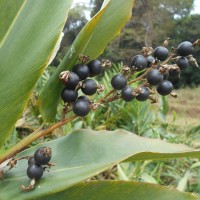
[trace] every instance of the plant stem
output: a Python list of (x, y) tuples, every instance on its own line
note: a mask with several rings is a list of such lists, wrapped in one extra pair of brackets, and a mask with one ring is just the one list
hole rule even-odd
[(35, 131), (19, 142), (14, 146), (6, 151), (1, 157), (0, 155), (0, 164), (7, 160), (8, 159), (14, 157), (15, 155), (23, 150), (34, 141), (39, 138), (42, 137), (43, 137), (49, 134), (54, 130), (59, 127), (60, 127), (76, 118), (78, 118), (78, 116), (74, 116), (72, 117), (58, 122), (52, 126), (48, 128), (44, 129), (41, 130), (41, 128)]

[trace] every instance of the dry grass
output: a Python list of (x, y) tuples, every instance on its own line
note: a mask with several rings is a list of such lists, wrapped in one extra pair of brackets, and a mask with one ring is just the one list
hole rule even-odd
[[(169, 104), (170, 112), (167, 119), (168, 119), (169, 123), (174, 123), (174, 125), (177, 125), (185, 127), (190, 126), (195, 126), (200, 125), (200, 87), (196, 88), (193, 89), (189, 88), (188, 88), (177, 90), (176, 93), (178, 94), (178, 98), (174, 99), (175, 98), (169, 97), (168, 100)], [(175, 116), (176, 120), (173, 120)]]

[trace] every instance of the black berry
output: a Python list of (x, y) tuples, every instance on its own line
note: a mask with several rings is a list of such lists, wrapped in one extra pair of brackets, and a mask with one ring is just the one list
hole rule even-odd
[(166, 60), (169, 54), (169, 52), (167, 48), (162, 46), (158, 46), (154, 51), (154, 57), (160, 61), (162, 61)]
[(36, 164), (35, 163), (34, 157), (30, 157), (28, 160), (28, 165)]
[(96, 93), (97, 89), (97, 84), (94, 80), (90, 79), (87, 79), (83, 81), (83, 85), (81, 89), (84, 94), (88, 95), (92, 95)]
[(34, 157), (35, 163), (37, 163), (39, 165), (43, 165), (48, 164), (49, 160), (50, 162), (51, 156), (51, 149), (47, 147), (40, 147), (42, 148), (37, 149), (35, 153), (34, 152)]
[(78, 92), (74, 90), (70, 89), (64, 88), (61, 93), (61, 97), (64, 102), (72, 102), (76, 101), (76, 100), (78, 96)]
[(31, 179), (40, 179), (42, 177), (44, 170), (42, 166), (35, 164), (33, 164), (29, 166), (27, 170), (27, 176)]
[(82, 80), (86, 79), (89, 75), (90, 71), (88, 66), (84, 64), (78, 64), (74, 66), (72, 70), (74, 72), (79, 76), (80, 80)]
[(140, 71), (146, 68), (147, 66), (147, 59), (142, 55), (136, 55), (136, 57), (135, 55), (131, 61), (131, 67), (132, 67), (138, 71)]
[(154, 69), (152, 70), (149, 72), (148, 72), (147, 76), (147, 80), (150, 85), (156, 85), (160, 84), (163, 80), (163, 76), (158, 69)]
[(73, 111), (77, 116), (81, 116), (81, 117), (85, 116), (89, 113), (90, 109), (89, 106), (89, 102), (88, 102), (84, 99), (81, 99), (77, 100), (75, 103), (74, 101), (73, 107)]
[(78, 75), (76, 73), (72, 72), (71, 71), (68, 79), (68, 80), (66, 84), (66, 88), (69, 89), (75, 89), (78, 84), (80, 80)]
[(157, 91), (160, 95), (165, 96), (171, 93), (173, 89), (173, 86), (171, 82), (167, 80), (165, 80), (157, 86)]
[(147, 100), (150, 94), (149, 89), (146, 87), (141, 87), (141, 89), (140, 87), (141, 91), (136, 97), (137, 100), (139, 101), (143, 101)]
[(102, 73), (103, 71), (103, 67), (102, 69), (101, 62), (98, 60), (93, 60), (89, 62), (88, 65), (90, 73), (90, 75), (91, 77), (96, 76)]
[(181, 56), (187, 56), (191, 54), (193, 54), (194, 48), (191, 42), (187, 41), (185, 41), (180, 44), (179, 45), (177, 49), (177, 54)]
[(134, 98), (134, 94), (133, 96), (134, 91), (132, 87), (131, 86), (128, 86), (124, 87), (121, 91), (121, 97), (123, 100), (128, 102), (133, 100)]
[(184, 57), (181, 57), (177, 59), (176, 63), (177, 65), (180, 69), (181, 70), (182, 70), (186, 69), (189, 65), (189, 63), (188, 59)]
[(80, 96), (79, 95), (78, 100), (81, 99), (79, 100), (84, 100), (88, 102), (90, 105), (91, 101), (87, 96)]
[(127, 80), (122, 74), (118, 74), (114, 76), (111, 80), (111, 84), (114, 89), (119, 90), (123, 89), (127, 84)]
[(156, 62), (155, 61), (155, 58), (154, 57), (150, 55), (151, 56), (149, 56), (145, 59), (147, 59), (147, 67), (150, 67), (152, 63)]

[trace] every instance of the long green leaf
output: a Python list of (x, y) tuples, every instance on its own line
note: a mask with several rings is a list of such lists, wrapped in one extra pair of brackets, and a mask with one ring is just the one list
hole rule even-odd
[(194, 194), (182, 192), (180, 192), (174, 189), (157, 185), (145, 183), (141, 183), (130, 181), (90, 181), (92, 182), (79, 184), (66, 190), (53, 195), (41, 198), (37, 198), (36, 200), (61, 200), (65, 199), (72, 200), (200, 200), (200, 197)]
[(19, 186), (23, 184), (28, 184), (28, 179), (26, 175), (27, 161), (20, 161), (17, 166), (6, 174), (4, 181), (0, 182), (0, 199), (16, 199), (14, 200), (33, 199), (46, 195), (52, 194), (66, 189), (77, 183), (95, 175), (116, 164), (122, 161), (130, 161), (152, 159), (161, 159), (181, 157), (200, 157), (200, 151), (195, 151), (183, 145), (171, 144), (155, 139), (143, 138), (120, 130), (112, 132), (106, 131), (78, 130), (71, 134), (62, 138), (42, 144), (27, 150), (18, 155), (19, 157), (27, 155), (33, 155), (34, 151), (40, 146), (48, 146), (52, 148), (53, 155), (51, 161), (57, 165), (48, 172), (45, 172), (43, 178), (38, 182), (34, 191), (27, 193), (20, 192)]
[(60, 34), (65, 23), (68, 11), (71, 5), (71, 0), (65, 1), (67, 0), (36, 0), (32, 1), (28, 0), (14, 0), (0, 0), (0, 10), (1, 24), (0, 45), (0, 111), (0, 147), (1, 147), (9, 135), (16, 121), (21, 114), (27, 102), (33, 88), (37, 80), (40, 76), (47, 65)]
[(39, 105), (42, 116), (45, 121), (50, 122), (54, 121), (61, 91), (63, 86), (62, 85), (58, 78), (60, 73), (61, 72), (67, 69), (71, 69), (76, 62), (80, 54), (88, 55), (92, 59), (98, 57), (103, 51), (108, 43), (117, 35), (128, 20), (130, 18), (134, 0), (125, 0), (127, 1), (119, 0), (110, 0), (107, 4), (103, 6), (99, 13), (90, 20), (82, 30), (76, 39), (66, 55), (63, 61), (57, 69), (57, 70), (50, 79), (45, 86), (39, 98)]

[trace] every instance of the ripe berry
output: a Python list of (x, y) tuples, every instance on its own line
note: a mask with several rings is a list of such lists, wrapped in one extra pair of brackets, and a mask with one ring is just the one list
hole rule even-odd
[(147, 100), (150, 94), (149, 89), (146, 87), (141, 87), (141, 91), (136, 97), (137, 100), (139, 101), (143, 101)]
[(79, 100), (84, 100), (88, 102), (90, 105), (91, 101), (87, 96), (80, 96), (79, 95), (78, 100), (81, 99)]
[(181, 56), (187, 56), (191, 54), (193, 54), (194, 48), (191, 42), (187, 41), (185, 41), (180, 44), (179, 45), (177, 49), (177, 54)]
[(81, 117), (85, 116), (89, 113), (90, 109), (89, 106), (89, 102), (88, 102), (84, 99), (81, 99), (77, 100), (75, 103), (74, 101), (73, 107), (73, 111), (77, 116), (81, 116)]
[(31, 179), (40, 179), (42, 177), (44, 170), (42, 166), (35, 164), (33, 164), (29, 166), (27, 170), (27, 176)]
[(166, 60), (169, 54), (169, 52), (167, 48), (162, 46), (158, 46), (154, 51), (154, 57), (159, 60), (162, 61)]
[(155, 61), (155, 58), (154, 57), (150, 55), (151, 56), (149, 56), (145, 59), (147, 59), (147, 67), (150, 67), (152, 63), (156, 62)]
[(127, 84), (127, 80), (122, 74), (118, 74), (114, 76), (111, 80), (111, 84), (114, 89), (119, 90), (123, 89)]
[(189, 66), (189, 62), (187, 58), (183, 57), (181, 57), (177, 59), (176, 63), (180, 69), (180, 70), (184, 70), (185, 69)]
[(132, 67), (138, 71), (140, 71), (146, 68), (147, 66), (147, 59), (142, 55), (136, 55), (136, 57), (135, 55), (131, 61), (131, 67)]
[(91, 78), (92, 77), (98, 75), (102, 73), (103, 69), (101, 65), (101, 62), (98, 60), (93, 60), (89, 62), (88, 65), (90, 73)]
[(34, 157), (30, 157), (28, 160), (28, 165), (36, 164), (35, 163)]
[(133, 100), (134, 98), (133, 92), (134, 92), (133, 88), (131, 86), (128, 86), (124, 87), (121, 91), (121, 97), (123, 100), (128, 102)]
[(81, 89), (84, 94), (88, 95), (92, 95), (96, 93), (97, 89), (97, 84), (94, 80), (90, 79), (87, 79), (83, 81), (83, 87)]
[(40, 147), (42, 148), (37, 149), (35, 153), (34, 152), (34, 157), (35, 163), (37, 163), (39, 165), (43, 165), (48, 164), (49, 160), (50, 162), (51, 156), (51, 149), (47, 147)]
[(61, 97), (64, 102), (72, 102), (76, 101), (76, 100), (78, 96), (78, 92), (71, 89), (64, 88), (61, 93)]
[(171, 82), (167, 80), (165, 80), (157, 86), (157, 91), (160, 95), (165, 96), (171, 93), (173, 89), (173, 86)]
[(163, 76), (158, 69), (154, 69), (152, 70), (149, 72), (148, 72), (147, 76), (147, 80), (150, 85), (156, 85), (160, 84), (163, 80)]
[(77, 74), (73, 72), (70, 72), (70, 74), (68, 80), (66, 84), (66, 88), (69, 89), (75, 89), (78, 84), (80, 80)]
[(90, 71), (87, 65), (83, 64), (78, 64), (74, 66), (72, 70), (74, 72), (79, 76), (80, 80), (82, 80), (86, 79), (89, 75)]

